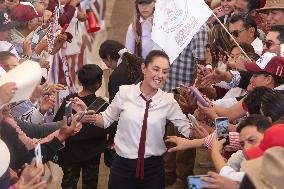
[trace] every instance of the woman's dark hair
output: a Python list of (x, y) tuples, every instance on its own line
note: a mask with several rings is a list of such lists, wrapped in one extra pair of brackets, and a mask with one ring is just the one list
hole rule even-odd
[[(240, 46), (243, 50), (249, 57), (250, 58), (253, 60), (257, 60), (261, 57), (257, 54), (256, 54), (254, 49), (252, 45), (247, 43), (241, 43), (239, 44)], [(230, 53), (234, 48), (238, 48), (239, 47), (235, 44), (233, 44), (230, 50)]]
[(128, 75), (128, 78), (131, 83), (135, 83), (136, 82), (140, 79), (142, 79), (142, 74), (141, 65), (144, 61), (143, 59), (139, 57), (134, 55), (127, 52), (125, 52), (122, 57), (122, 63), (125, 63), (126, 65), (126, 71)]
[(264, 133), (266, 129), (268, 129), (271, 125), (267, 117), (264, 116), (259, 114), (253, 114), (241, 121), (237, 128), (237, 132), (240, 133), (242, 129), (248, 126), (253, 126), (257, 127), (257, 131)]
[(261, 102), (261, 110), (263, 114), (264, 115), (268, 117), (269, 116), (272, 120), (272, 122), (274, 122), (281, 118), (284, 114), (284, 94), (278, 91), (274, 91), (276, 92), (270, 94), (266, 94), (262, 97)]
[(276, 92), (272, 89), (267, 87), (256, 87), (253, 91), (249, 92), (247, 96), (244, 99), (244, 103), (248, 110), (248, 113), (251, 114), (260, 114), (261, 103), (261, 99), (262, 99), (264, 95), (269, 94), (275, 93)]
[(164, 51), (156, 50), (152, 50), (146, 57), (144, 64), (146, 65), (146, 68), (154, 59), (154, 58), (158, 57), (162, 57), (167, 59), (169, 62), (169, 58), (168, 56)]
[(95, 85), (99, 84), (99, 87), (95, 89), (95, 91), (101, 86), (103, 73), (102, 69), (97, 65), (93, 64), (86, 64), (88, 65), (84, 65), (77, 71), (78, 79), (82, 85), (84, 89), (90, 90), (94, 90)]
[(214, 67), (216, 67), (218, 60), (219, 62), (219, 58), (218, 54), (220, 53), (224, 53), (220, 51), (224, 51), (229, 52), (231, 48), (232, 42), (231, 44), (230, 38), (223, 27), (219, 24), (217, 25), (215, 25), (210, 31), (208, 35), (208, 43), (207, 47), (209, 47), (212, 55), (212, 63)]
[[(245, 43), (241, 43), (239, 44), (241, 48), (242, 48), (245, 53), (255, 53), (255, 51), (252, 45), (250, 44)], [(230, 50), (230, 52), (235, 48), (239, 47), (235, 44), (233, 44)]]
[[(131, 83), (135, 83), (140, 78), (142, 78), (141, 64), (143, 63), (143, 59), (130, 53), (126, 52), (125, 52), (122, 57), (122, 62), (120, 63), (125, 63), (126, 65), (126, 71), (128, 75), (129, 80)], [(107, 40), (101, 44), (99, 51), (99, 55), (102, 59), (106, 59), (108, 56), (113, 60), (117, 62), (120, 57), (119, 52), (120, 50), (125, 48), (126, 47), (117, 41), (111, 40)]]
[(107, 59), (108, 55), (112, 60), (118, 61), (118, 60), (120, 57), (118, 53), (121, 49), (125, 48), (125, 46), (117, 41), (111, 40), (105, 40), (101, 45), (99, 49), (99, 55), (101, 59)]

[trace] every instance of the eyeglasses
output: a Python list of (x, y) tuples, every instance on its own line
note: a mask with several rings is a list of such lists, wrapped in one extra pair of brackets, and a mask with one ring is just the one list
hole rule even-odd
[(246, 30), (245, 28), (244, 30), (238, 31), (240, 30), (235, 30), (230, 32), (232, 36), (237, 37), (239, 37), (240, 33)]
[(265, 45), (268, 50), (271, 46), (275, 45), (279, 45), (282, 43), (275, 43), (271, 40), (267, 40), (266, 42), (265, 40)]
[(221, 2), (228, 1), (226, 2), (231, 2), (233, 0), (221, 0)]

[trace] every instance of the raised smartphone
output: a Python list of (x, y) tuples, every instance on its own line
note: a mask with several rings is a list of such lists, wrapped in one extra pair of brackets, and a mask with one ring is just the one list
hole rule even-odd
[(192, 86), (190, 87), (189, 88), (197, 99), (197, 101), (199, 101), (200, 102), (202, 106), (207, 107), (209, 106), (209, 104), (206, 100), (202, 95), (198, 89)]
[(193, 176), (188, 176), (188, 188), (191, 189), (203, 189), (206, 185), (207, 187), (208, 183), (204, 181), (202, 181), (200, 177), (202, 176), (205, 177), (208, 175), (195, 175)]
[(67, 121), (67, 126), (70, 126), (72, 122), (72, 103), (70, 100), (65, 106), (65, 114)]
[(225, 144), (223, 145), (228, 145), (229, 143), (229, 132), (228, 128), (229, 124), (229, 121), (227, 117), (219, 117), (215, 119), (215, 125), (217, 133), (217, 139), (220, 140), (225, 138), (226, 140)]

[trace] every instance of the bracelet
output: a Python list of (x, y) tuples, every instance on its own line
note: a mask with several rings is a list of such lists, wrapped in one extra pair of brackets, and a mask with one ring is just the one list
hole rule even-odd
[(22, 58), (27, 60), (31, 60), (31, 56), (27, 55), (22, 55)]

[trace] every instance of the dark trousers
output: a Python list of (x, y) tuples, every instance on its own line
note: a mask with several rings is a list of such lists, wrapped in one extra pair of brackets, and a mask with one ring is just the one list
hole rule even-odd
[(165, 189), (165, 182), (164, 184), (165, 178), (163, 160), (161, 156), (150, 157), (145, 159), (144, 174), (144, 180), (140, 180), (136, 178), (136, 158), (135, 160), (123, 158), (117, 155), (116, 155), (113, 161), (112, 166), (110, 172), (108, 189)]
[(63, 172), (64, 173), (61, 186), (62, 186), (62, 189), (77, 189), (77, 184), (80, 177), (80, 173), (82, 169), (82, 189), (97, 189), (100, 159), (100, 154), (92, 159), (84, 162), (70, 164), (67, 166), (62, 166)]

